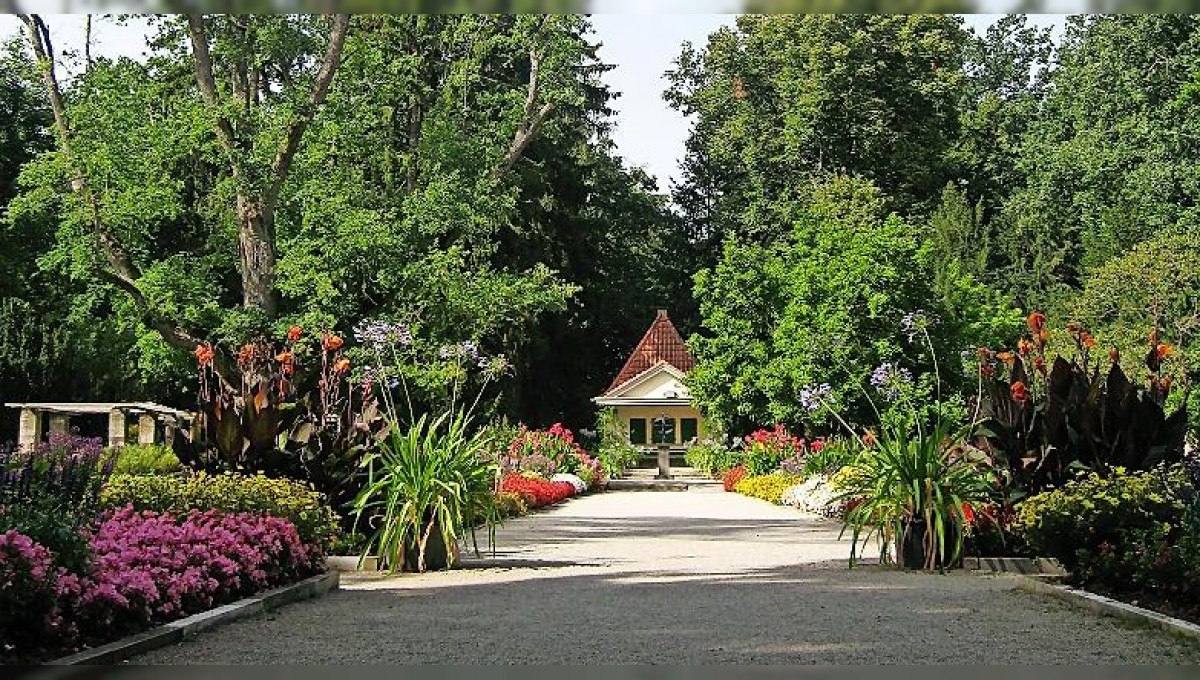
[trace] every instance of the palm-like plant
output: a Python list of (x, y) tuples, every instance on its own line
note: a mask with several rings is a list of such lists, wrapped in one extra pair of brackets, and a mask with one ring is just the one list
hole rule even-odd
[[(873, 537), (878, 539), (883, 559), (887, 559), (890, 547), (895, 546), (897, 563), (929, 570), (954, 565), (963, 551), (963, 526), (969, 522), (966, 508), (989, 500), (994, 493), (994, 483), (979, 452), (957, 443), (963, 440), (962, 432), (955, 432), (946, 423), (940, 422), (927, 430), (896, 427), (884, 431), (874, 448), (859, 458), (853, 480), (841, 496), (862, 500), (847, 513), (845, 529), (851, 529), (853, 540), (851, 562), (855, 563), (860, 537), (865, 543)], [(906, 553), (923, 556), (919, 564), (906, 558)]]
[[(468, 433), (468, 417), (460, 411), (452, 416), (448, 413), (432, 421), (424, 415), (406, 429), (394, 426), (380, 444), (363, 462), (367, 477), (366, 483), (354, 502), (355, 525), (364, 520), (374, 529), (363, 555), (375, 553), (384, 568), (424, 571), (431, 566), (429, 556), (435, 556), (434, 568), (453, 566), (457, 542), (470, 531), (476, 550), (475, 526), (486, 524), (491, 544), (494, 540), (494, 527), (501, 520), (494, 493), (498, 470), (487, 455), (488, 438), (484, 432)], [(445, 565), (438, 557), (442, 548), (445, 552)]]

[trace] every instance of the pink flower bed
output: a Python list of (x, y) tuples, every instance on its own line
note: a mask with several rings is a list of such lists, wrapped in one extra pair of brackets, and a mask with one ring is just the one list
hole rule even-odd
[(91, 538), (92, 563), (89, 574), (75, 574), (53, 568), (50, 552), (13, 530), (0, 536), (0, 612), (6, 615), (0, 623), (0, 657), (3, 661), (35, 660), (113, 638), (205, 610), (265, 589), (299, 580), (324, 569), (320, 549), (304, 544), (291, 522), (264, 514), (248, 513), (193, 512), (180, 519), (164, 513), (140, 512), (127, 508), (104, 516)]

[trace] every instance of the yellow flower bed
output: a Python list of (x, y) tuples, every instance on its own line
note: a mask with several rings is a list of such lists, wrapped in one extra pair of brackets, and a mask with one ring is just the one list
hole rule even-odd
[(802, 477), (780, 472), (770, 474), (743, 478), (735, 487), (736, 492), (746, 495), (768, 501), (775, 504), (781, 504), (782, 496), (787, 489), (801, 482)]

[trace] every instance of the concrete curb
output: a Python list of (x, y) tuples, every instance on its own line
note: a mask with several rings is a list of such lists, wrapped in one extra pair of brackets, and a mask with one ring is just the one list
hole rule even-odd
[(1192, 641), (1200, 642), (1200, 625), (1106, 597), (1073, 587), (1051, 583), (1028, 576), (1015, 575), (1017, 589), (1027, 592), (1053, 597), (1098, 614), (1110, 616), (1130, 622), (1151, 626)]
[(983, 573), (1039, 575), (1060, 577), (1066, 575), (1066, 571), (1057, 560), (1045, 558), (994, 557), (963, 557), (963, 568)]
[(207, 629), (233, 621), (249, 617), (298, 601), (317, 597), (337, 588), (339, 583), (339, 572), (332, 570), (290, 585), (278, 588), (197, 614), (93, 648), (45, 662), (49, 665), (100, 665), (115, 664), (142, 653), (174, 644), (192, 637)]

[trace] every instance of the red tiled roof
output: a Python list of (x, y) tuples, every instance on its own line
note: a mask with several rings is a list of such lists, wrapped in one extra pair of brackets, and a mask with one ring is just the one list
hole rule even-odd
[(668, 317), (666, 310), (659, 310), (655, 319), (623, 367), (604, 394), (608, 394), (662, 361), (666, 362), (682, 372), (686, 373), (694, 367), (695, 361), (688, 351), (684, 341)]

